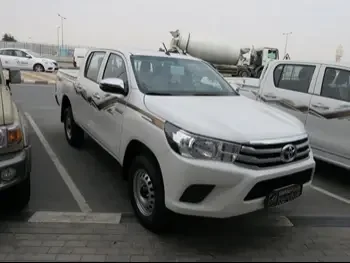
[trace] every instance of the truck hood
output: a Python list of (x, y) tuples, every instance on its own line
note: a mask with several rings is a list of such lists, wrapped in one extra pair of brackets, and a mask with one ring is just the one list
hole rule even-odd
[(245, 142), (255, 140), (273, 139), (306, 134), (303, 124), (293, 116), (259, 102), (240, 96), (207, 96), (153, 96), (145, 95), (145, 106), (149, 111), (183, 129), (193, 133), (224, 140), (239, 142)]

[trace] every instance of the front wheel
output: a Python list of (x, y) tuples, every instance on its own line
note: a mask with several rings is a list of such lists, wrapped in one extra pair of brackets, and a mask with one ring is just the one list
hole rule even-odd
[(35, 72), (44, 72), (45, 71), (45, 67), (44, 69), (43, 65), (39, 64), (34, 65), (34, 68), (33, 68)]
[(166, 229), (169, 224), (169, 217), (170, 211), (165, 207), (164, 194), (164, 189), (162, 177), (160, 170), (157, 165), (155, 160), (148, 156), (142, 155), (135, 158), (130, 166), (128, 174), (129, 174), (129, 193), (132, 206), (137, 217), (141, 224), (146, 228), (156, 233), (166, 230)]
[(64, 112), (64, 125), (65, 135), (66, 139), (70, 145), (74, 147), (79, 148), (83, 145), (84, 141), (84, 131), (75, 123), (71, 107), (67, 107)]

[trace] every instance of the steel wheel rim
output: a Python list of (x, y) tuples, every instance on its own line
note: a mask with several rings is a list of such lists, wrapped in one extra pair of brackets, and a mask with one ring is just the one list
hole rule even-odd
[(133, 193), (136, 204), (137, 207), (141, 214), (146, 217), (151, 216), (154, 210), (155, 202), (155, 194), (153, 184), (151, 179), (147, 172), (143, 169), (140, 169), (135, 172), (135, 174), (133, 178)]
[(72, 135), (72, 121), (70, 116), (68, 115), (66, 118), (66, 133), (68, 138), (71, 139)]

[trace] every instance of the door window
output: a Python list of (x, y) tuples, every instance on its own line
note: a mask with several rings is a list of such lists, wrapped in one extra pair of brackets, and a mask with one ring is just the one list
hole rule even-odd
[(126, 68), (125, 64), (122, 58), (118, 55), (114, 54), (110, 54), (104, 71), (103, 78), (103, 79), (110, 78), (119, 78), (123, 80), (125, 84), (126, 82), (127, 84), (127, 79)]
[(20, 50), (13, 50), (13, 52), (14, 56), (18, 57), (22, 57), (25, 58), (27, 54), (27, 53), (24, 52)]
[(321, 96), (330, 98), (347, 102), (350, 102), (350, 71), (340, 69), (332, 68), (326, 68), (322, 84), (321, 91)]
[(274, 83), (277, 88), (279, 88), (299, 92), (308, 93), (309, 87), (316, 67), (308, 65), (299, 65), (281, 64), (275, 68), (274, 73)]
[(100, 70), (103, 59), (105, 55), (105, 52), (92, 52), (89, 57), (86, 65), (85, 72), (85, 77), (95, 82), (97, 82), (98, 75)]
[(2, 51), (2, 55), (11, 56), (16, 56), (15, 51), (10, 49), (6, 50), (4, 50)]

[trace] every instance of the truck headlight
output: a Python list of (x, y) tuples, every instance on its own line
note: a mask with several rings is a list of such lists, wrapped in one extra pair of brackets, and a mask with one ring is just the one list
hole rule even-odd
[(169, 144), (172, 149), (183, 157), (199, 159), (213, 160), (227, 162), (233, 162), (237, 157), (239, 153), (241, 146), (237, 144), (222, 141), (198, 135), (193, 134), (189, 132), (185, 131), (178, 127), (166, 121), (164, 128), (165, 133), (167, 140)]
[(4, 148), (8, 149), (10, 151), (14, 151), (19, 150), (22, 148), (23, 144), (23, 135), (20, 124), (14, 124), (12, 125), (6, 126), (2, 126), (0, 129), (0, 147), (3, 152)]

